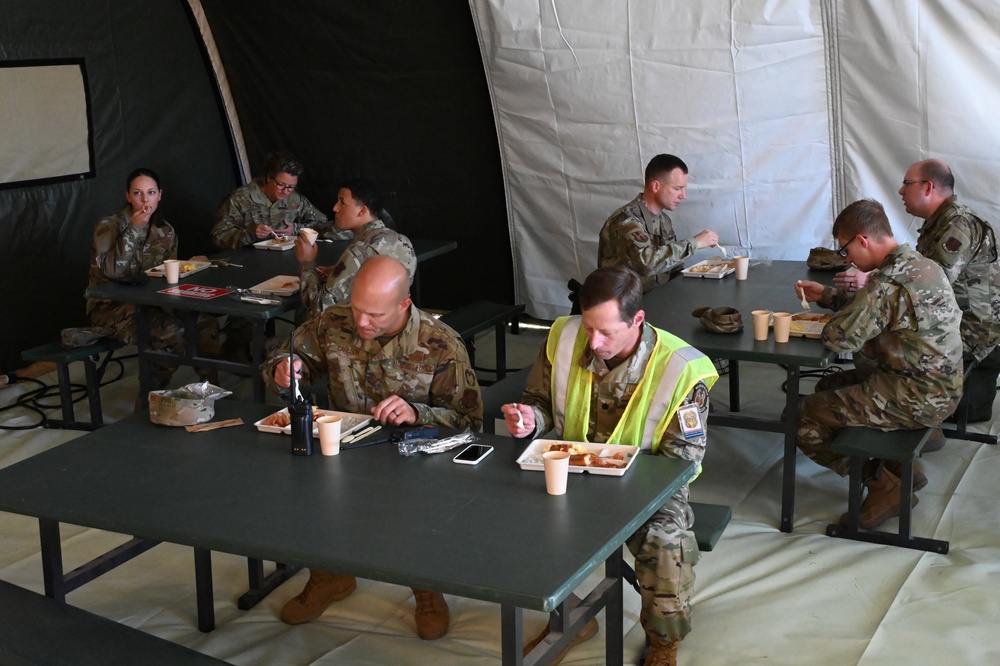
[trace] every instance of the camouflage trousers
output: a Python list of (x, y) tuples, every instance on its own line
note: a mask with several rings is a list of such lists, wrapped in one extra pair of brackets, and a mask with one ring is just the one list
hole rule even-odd
[(640, 621), (646, 633), (668, 642), (684, 639), (691, 629), (691, 601), (695, 577), (693, 568), (701, 555), (692, 529), (694, 517), (688, 501), (689, 491), (685, 485), (625, 542), (635, 559), (635, 570), (640, 587), (641, 602)]
[[(88, 312), (92, 326), (101, 327), (112, 337), (126, 344), (135, 344), (137, 340), (137, 327), (136, 318), (137, 308), (135, 304), (110, 301), (97, 301)], [(156, 350), (164, 350), (176, 353), (184, 353), (184, 326), (182, 320), (168, 311), (160, 308), (152, 308), (147, 311), (150, 322), (150, 346)], [(219, 328), (217, 319), (209, 315), (199, 315), (197, 322), (198, 328), (198, 350), (203, 356), (217, 357), (219, 353)], [(152, 366), (155, 383), (159, 388), (167, 385), (176, 367), (153, 363)]]
[(892, 409), (891, 405), (875, 406), (861, 384), (872, 373), (869, 368), (858, 368), (824, 376), (816, 385), (815, 393), (801, 399), (797, 434), (797, 447), (814, 462), (832, 470), (842, 476), (846, 476), (849, 470), (849, 457), (831, 451), (832, 441), (839, 430), (851, 426), (869, 427), (884, 431), (916, 429), (926, 427), (914, 421), (911, 415)]

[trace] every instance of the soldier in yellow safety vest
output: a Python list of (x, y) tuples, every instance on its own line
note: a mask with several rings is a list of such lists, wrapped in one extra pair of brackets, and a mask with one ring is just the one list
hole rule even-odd
[[(521, 403), (503, 406), (506, 429), (516, 438), (533, 438), (554, 430), (559, 438), (574, 441), (633, 445), (645, 452), (702, 462), (707, 438), (708, 391), (718, 378), (711, 360), (675, 336), (645, 323), (641, 308), (642, 288), (640, 277), (628, 267), (616, 266), (597, 269), (586, 279), (579, 293), (582, 316), (563, 317), (555, 322), (531, 370)], [(646, 666), (675, 664), (678, 643), (690, 630), (690, 601), (694, 580), (693, 566), (699, 557), (688, 490), (685, 484), (626, 542), (633, 555), (642, 598), (640, 619), (647, 636)], [(559, 663), (569, 649), (597, 633), (597, 622), (593, 619), (552, 663)], [(525, 649), (531, 650), (548, 634), (548, 625)]]

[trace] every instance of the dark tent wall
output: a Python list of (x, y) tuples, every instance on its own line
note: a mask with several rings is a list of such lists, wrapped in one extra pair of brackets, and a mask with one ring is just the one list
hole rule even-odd
[(306, 163), (301, 191), (328, 215), (336, 197), (336, 186), (347, 178), (360, 175), (376, 181), (386, 192), (386, 206), (402, 231), (408, 236), (457, 240), (460, 249), (421, 265), (422, 306), (449, 309), (479, 297), (508, 302), (513, 298), (512, 265), (501, 166), (493, 113), (481, 57), (468, 4), (452, 0), (304, 2), (201, 0), (233, 93), (253, 174), (258, 175), (269, 150), (290, 149)]
[[(335, 2), (202, 2), (232, 89), (252, 171), (259, 174), (268, 151), (286, 149), (296, 152), (308, 167), (301, 189), (321, 210), (330, 211), (339, 181), (360, 174), (379, 182), (387, 194), (387, 206), (403, 232), (411, 236), (457, 240), (460, 248), (421, 267), (423, 305), (447, 309), (477, 298), (512, 300), (512, 265), (498, 144), (491, 102), (469, 8), (465, 2), (358, 0)], [(212, 251), (208, 233), (217, 204), (240, 182), (228, 129), (218, 104), (215, 85), (186, 1), (0, 0), (0, 60), (84, 57), (92, 104), (96, 178), (75, 182), (0, 190), (0, 278), (5, 285), (0, 322), (0, 371), (20, 366), (20, 350), (55, 339), (60, 328), (85, 324), (84, 293), (93, 227), (98, 219), (124, 206), (124, 178), (140, 164), (158, 170), (164, 182), (163, 210), (180, 235), (182, 257)]]
[[(226, 126), (214, 91), (214, 84), (185, 3), (177, 0), (147, 0), (140, 3), (123, 0), (0, 0), (0, 59), (12, 61), (84, 57), (90, 96), (96, 177), (87, 180), (0, 190), (0, 284), (4, 284), (0, 320), (0, 371), (21, 367), (20, 350), (56, 339), (60, 327), (85, 324), (84, 298), (93, 229), (98, 219), (123, 207), (127, 173), (141, 165), (158, 171), (164, 191), (162, 209), (180, 236), (182, 257), (209, 250), (208, 233), (216, 206), (238, 182)], [(19, 94), (4, 89), (0, 95)]]

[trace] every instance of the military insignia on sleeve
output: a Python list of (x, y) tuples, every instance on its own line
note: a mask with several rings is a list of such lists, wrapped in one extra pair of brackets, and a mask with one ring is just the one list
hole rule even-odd
[(962, 246), (962, 241), (954, 237), (949, 237), (944, 241), (943, 245), (945, 249), (949, 252), (953, 253), (957, 253)]
[(644, 231), (639, 230), (632, 232), (631, 239), (637, 242), (644, 243), (649, 241), (649, 237)]
[(708, 389), (700, 382), (693, 391), (692, 401), (698, 406), (699, 411), (704, 412), (708, 409)]

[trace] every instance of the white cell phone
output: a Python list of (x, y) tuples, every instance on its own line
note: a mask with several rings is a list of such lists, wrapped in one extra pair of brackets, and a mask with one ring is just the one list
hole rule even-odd
[(474, 444), (470, 444), (452, 459), (455, 463), (473, 465), (478, 464), (493, 451), (493, 447), (488, 445)]

